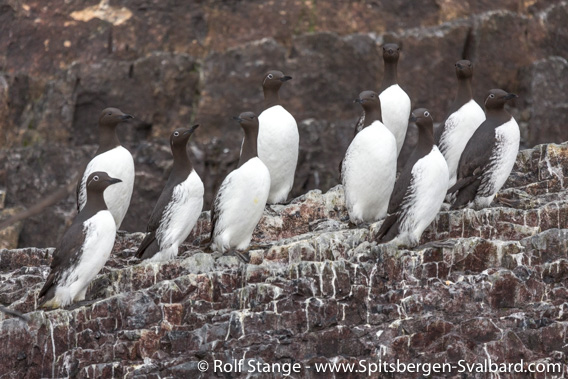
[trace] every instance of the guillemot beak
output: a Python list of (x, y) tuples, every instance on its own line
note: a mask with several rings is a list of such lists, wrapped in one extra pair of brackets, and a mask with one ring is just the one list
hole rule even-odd
[(241, 121), (242, 123), (243, 119), (237, 116), (233, 116), (232, 118), (234, 118), (232, 119), (240, 123)]
[(115, 178), (111, 178), (108, 180), (111, 185), (114, 184), (122, 182), (122, 180), (120, 179)]
[(504, 98), (506, 99), (504, 100), (508, 100), (512, 99), (517, 98), (519, 97), (517, 95), (512, 93), (508, 93)]
[(285, 82), (292, 79), (292, 77), (290, 76), (283, 76), (283, 77), (279, 79), (283, 82)]
[(189, 129), (185, 131), (184, 132), (183, 134), (184, 136), (189, 134), (189, 135), (193, 133), (200, 125), (201, 124), (198, 124), (194, 125)]
[(359, 98), (357, 98), (352, 101), (355, 103), (357, 103), (362, 104), (363, 102), (363, 100)]
[(132, 115), (128, 114), (123, 114), (121, 117), (122, 121), (123, 120), (133, 119), (134, 117)]
[(418, 118), (413, 114), (412, 113), (409, 119), (410, 122), (416, 122)]

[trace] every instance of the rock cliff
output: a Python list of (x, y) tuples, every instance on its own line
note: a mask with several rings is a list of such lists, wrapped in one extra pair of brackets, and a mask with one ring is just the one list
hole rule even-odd
[[(47, 275), (52, 249), (30, 248), (0, 251), (0, 303), (29, 314), (29, 323), (0, 314), (0, 378), (72, 377), (85, 378), (172, 378), (247, 377), (247, 373), (213, 373), (213, 360), (231, 363), (243, 358), (247, 364), (298, 363), (303, 369), (295, 377), (318, 378), (331, 377), (314, 371), (315, 363), (401, 362), (410, 363), (447, 363), (524, 362), (524, 370), (532, 363), (561, 363), (563, 375), (567, 375), (568, 259), (568, 205), (565, 178), (568, 173), (568, 143), (542, 145), (520, 152), (513, 172), (491, 209), (442, 211), (424, 234), (420, 246), (410, 250), (375, 244), (373, 237), (380, 223), (359, 229), (348, 229), (341, 185), (324, 193), (314, 189), (285, 206), (272, 206), (265, 214), (254, 235), (250, 264), (243, 264), (235, 258), (204, 253), (198, 246), (209, 230), (208, 213), (204, 213), (176, 260), (161, 264), (141, 263), (132, 256), (143, 234), (120, 234), (108, 264), (90, 287), (87, 297), (95, 303), (69, 310), (34, 311), (37, 294)], [(458, 373), (459, 366), (448, 374), (431, 374), (435, 377), (486, 378), (489, 373)], [(546, 375), (500, 373), (501, 378), (542, 377)], [(418, 374), (389, 373), (380, 377), (415, 378)], [(209, 362), (209, 371), (200, 373), (198, 361)], [(266, 373), (252, 377), (271, 378), (275, 375)], [(343, 374), (336, 377), (361, 377)]]
[[(499, 87), (520, 95), (510, 109), (522, 127), (523, 147), (568, 140), (565, 94), (568, 87), (568, 35), (565, 27), (568, 5), (564, 0), (490, 1), (430, 0), (418, 2), (404, 0), (346, 1), (281, 0), (277, 1), (197, 1), (81, 0), (75, 1), (9, 0), (0, 5), (0, 163), (0, 191), (6, 192), (6, 208), (28, 207), (71, 180), (77, 171), (96, 150), (96, 121), (101, 109), (112, 105), (136, 116), (136, 120), (121, 127), (120, 138), (136, 157), (137, 178), (132, 204), (122, 227), (130, 232), (142, 231), (172, 165), (166, 140), (173, 129), (197, 123), (203, 124), (191, 144), (196, 167), (206, 186), (206, 210), (224, 176), (236, 166), (241, 134), (229, 118), (245, 110), (259, 111), (263, 103), (260, 79), (267, 70), (277, 68), (294, 77), (282, 90), (283, 103), (298, 120), (301, 142), (298, 169), (292, 194), (294, 198), (312, 189), (328, 190), (337, 184), (337, 166), (350, 141), (353, 126), (361, 110), (351, 102), (361, 90), (378, 89), (383, 73), (380, 45), (395, 41), (403, 44), (398, 79), (416, 107), (427, 107), (439, 123), (455, 97), (455, 77), (453, 65), (460, 58), (474, 61), (473, 97), (481, 103), (488, 89)], [(41, 215), (34, 216), (23, 224), (18, 246), (52, 247), (74, 215), (72, 194)], [(415, 138), (411, 127), (408, 137), (411, 146)]]

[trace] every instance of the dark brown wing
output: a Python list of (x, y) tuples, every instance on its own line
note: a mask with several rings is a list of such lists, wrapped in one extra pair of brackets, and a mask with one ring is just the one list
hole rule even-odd
[(211, 231), (209, 239), (210, 244), (211, 243), (213, 242), (216, 224), (218, 220), (219, 214), (218, 208), (220, 203), (219, 198), (221, 188), (217, 191), (214, 202), (212, 204), (210, 213), (211, 223)]
[(225, 194), (224, 192), (231, 182), (231, 174), (229, 174), (224, 180), (219, 188), (217, 192), (211, 208), (211, 226), (210, 243), (213, 243), (218, 220), (221, 212), (220, 205)]
[(456, 197), (450, 209), (452, 210), (459, 209), (467, 205), (470, 201), (474, 200), (477, 194), (478, 189), (481, 184), (481, 178), (475, 178), (467, 184), (462, 187), (458, 192)]
[(378, 241), (387, 242), (394, 238), (398, 233), (399, 220), (403, 217), (401, 206), (408, 197), (412, 195), (412, 170), (416, 162), (431, 152), (432, 146), (426, 144), (423, 146), (419, 143), (408, 160), (397, 180), (390, 198), (387, 212), (388, 216), (384, 221), (379, 230), (377, 238)]
[(76, 203), (77, 211), (80, 211), (80, 205), (79, 198), (81, 190), (81, 185), (85, 170), (83, 170), (83, 172), (79, 177), (77, 184), (76, 191)]
[(53, 258), (50, 267), (51, 270), (46, 281), (39, 294), (39, 298), (45, 297), (44, 298), (41, 303), (42, 304), (53, 297), (55, 288), (54, 286), (57, 282), (62, 272), (67, 270), (78, 262), (82, 250), (82, 246), (85, 240), (85, 232), (83, 228), (83, 223), (80, 218), (76, 218), (70, 228), (65, 233), (62, 239), (53, 254)]
[(180, 182), (171, 182), (168, 180), (153, 210), (147, 225), (146, 231), (147, 233), (144, 239), (138, 249), (136, 255), (139, 258), (148, 259), (155, 255), (159, 250), (159, 245), (156, 239), (156, 233), (163, 219), (166, 208), (172, 200), (174, 188)]
[(397, 222), (398, 218), (398, 213), (393, 213), (386, 217), (382, 224), (376, 237), (377, 241), (381, 242), (381, 243), (390, 241), (386, 238), (385, 238), (387, 234), (392, 234), (390, 229), (393, 229), (393, 225), (399, 226)]
[(407, 195), (408, 190), (411, 182), (412, 176), (412, 169), (414, 165), (406, 165), (396, 182), (392, 193), (390, 199), (387, 213), (389, 214), (396, 213), (399, 209), (404, 199)]
[(156, 235), (154, 231), (147, 233), (144, 239), (138, 249), (136, 253), (136, 257), (143, 259), (147, 259), (153, 257), (159, 250), (159, 245), (156, 239)]
[(465, 205), (474, 200), (477, 195), (477, 191), (481, 183), (481, 177), (489, 166), (491, 157), (495, 144), (495, 132), (496, 122), (490, 119), (482, 123), (470, 139), (467, 144), (460, 158), (457, 175), (457, 181), (448, 191), (448, 193), (456, 193), (455, 199), (452, 205), (451, 209), (457, 209)]
[(495, 145), (495, 132), (493, 127), (488, 128), (485, 121), (475, 132), (468, 142), (460, 158), (458, 167), (457, 180), (459, 181), (476, 175), (480, 175), (490, 163), (490, 158), (493, 152), (493, 148)]
[(363, 129), (365, 118), (365, 112), (363, 112), (361, 116), (359, 118), (357, 122), (354, 127), (354, 132), (353, 137), (354, 137)]

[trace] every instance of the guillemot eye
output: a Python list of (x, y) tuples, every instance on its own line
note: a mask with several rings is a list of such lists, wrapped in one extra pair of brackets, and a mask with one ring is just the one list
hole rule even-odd
[(427, 111), (425, 111), (424, 114), (425, 117), (429, 117), (430, 115), (431, 114)]
[(112, 112), (109, 112), (108, 114), (109, 116), (112, 115)]
[(179, 136), (179, 132), (175, 131), (177, 132), (174, 132), (174, 136), (176, 137)]
[(273, 79), (273, 75), (272, 74), (268, 74), (267, 78), (269, 79)]
[(489, 96), (490, 98), (494, 98), (496, 96), (494, 94), (490, 94)]
[(99, 177), (98, 176), (94, 176), (93, 179), (93, 180), (98, 181), (99, 179)]

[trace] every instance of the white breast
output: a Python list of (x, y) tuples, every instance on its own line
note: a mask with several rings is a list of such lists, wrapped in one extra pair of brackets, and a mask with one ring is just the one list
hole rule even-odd
[(80, 211), (86, 203), (86, 195), (85, 186), (87, 178), (92, 172), (99, 171), (105, 171), (110, 177), (120, 179), (123, 181), (107, 188), (104, 193), (105, 202), (115, 221), (116, 228), (119, 228), (125, 216), (129, 206), (133, 190), (135, 175), (134, 162), (132, 156), (128, 150), (120, 146), (94, 157), (88, 164), (82, 179), (79, 197)]
[[(495, 146), (491, 155), (489, 169), (483, 175), (481, 184), (478, 193), (478, 198), (490, 198), (489, 204), (494, 196), (501, 188), (507, 179), (515, 163), (519, 148), (520, 138), (520, 133), (518, 125), (513, 117), (509, 121), (500, 126), (495, 129)], [(487, 203), (487, 200), (479, 199), (476, 198), (476, 202)], [(482, 207), (481, 203), (477, 207)]]
[(384, 125), (393, 133), (397, 143), (397, 155), (399, 154), (405, 139), (411, 110), (411, 104), (410, 99), (404, 90), (399, 85), (395, 84), (384, 90), (379, 96), (381, 104), (381, 111)]
[(244, 249), (248, 247), (254, 230), (264, 211), (270, 188), (270, 174), (264, 163), (258, 158), (252, 158), (239, 168), (230, 173), (223, 182), (218, 194), (219, 205), (216, 207), (218, 216), (212, 243), (212, 249), (222, 252), (232, 249)]
[(456, 180), (459, 161), (467, 143), (479, 126), (485, 119), (485, 114), (480, 106), (472, 99), (456, 111), (450, 115), (446, 121), (444, 131), (440, 139), (439, 148), (447, 161), (450, 178), (448, 188), (455, 184)]
[(397, 243), (412, 246), (417, 245), (422, 234), (425, 229), (434, 219), (441, 207), (445, 196), (449, 179), (447, 164), (443, 156), (435, 145), (430, 153), (416, 162), (412, 170), (411, 186), (412, 190), (411, 195), (403, 202), (402, 207), (404, 216), (399, 227), (399, 235), (397, 238)]
[(297, 125), (293, 116), (280, 105), (276, 105), (266, 110), (259, 115), (258, 157), (264, 162), (270, 173), (271, 179), (270, 195), (267, 202), (271, 204), (285, 201), (292, 187), (298, 158), (299, 144), (299, 135)]
[(159, 227), (155, 234), (161, 250), (148, 260), (150, 261), (162, 261), (170, 259), (178, 255), (178, 247), (187, 237), (195, 225), (198, 218), (201, 213), (203, 206), (204, 186), (198, 174), (193, 170), (186, 180), (174, 187), (172, 198), (166, 207)]
[(57, 285), (55, 293), (55, 303), (63, 307), (75, 301), (83, 300), (88, 286), (104, 266), (110, 255), (115, 241), (116, 232), (116, 228), (113, 217), (109, 211), (100, 211), (85, 222), (83, 230), (85, 234), (85, 239), (78, 263), (67, 272), (62, 275)]
[(396, 177), (396, 165), (397, 159), (396, 140), (390, 131), (379, 121), (375, 121), (356, 135), (349, 147), (343, 162), (342, 173), (343, 184), (345, 192), (346, 204), (352, 223), (367, 222), (374, 222), (386, 216), (389, 201), (394, 185)]

